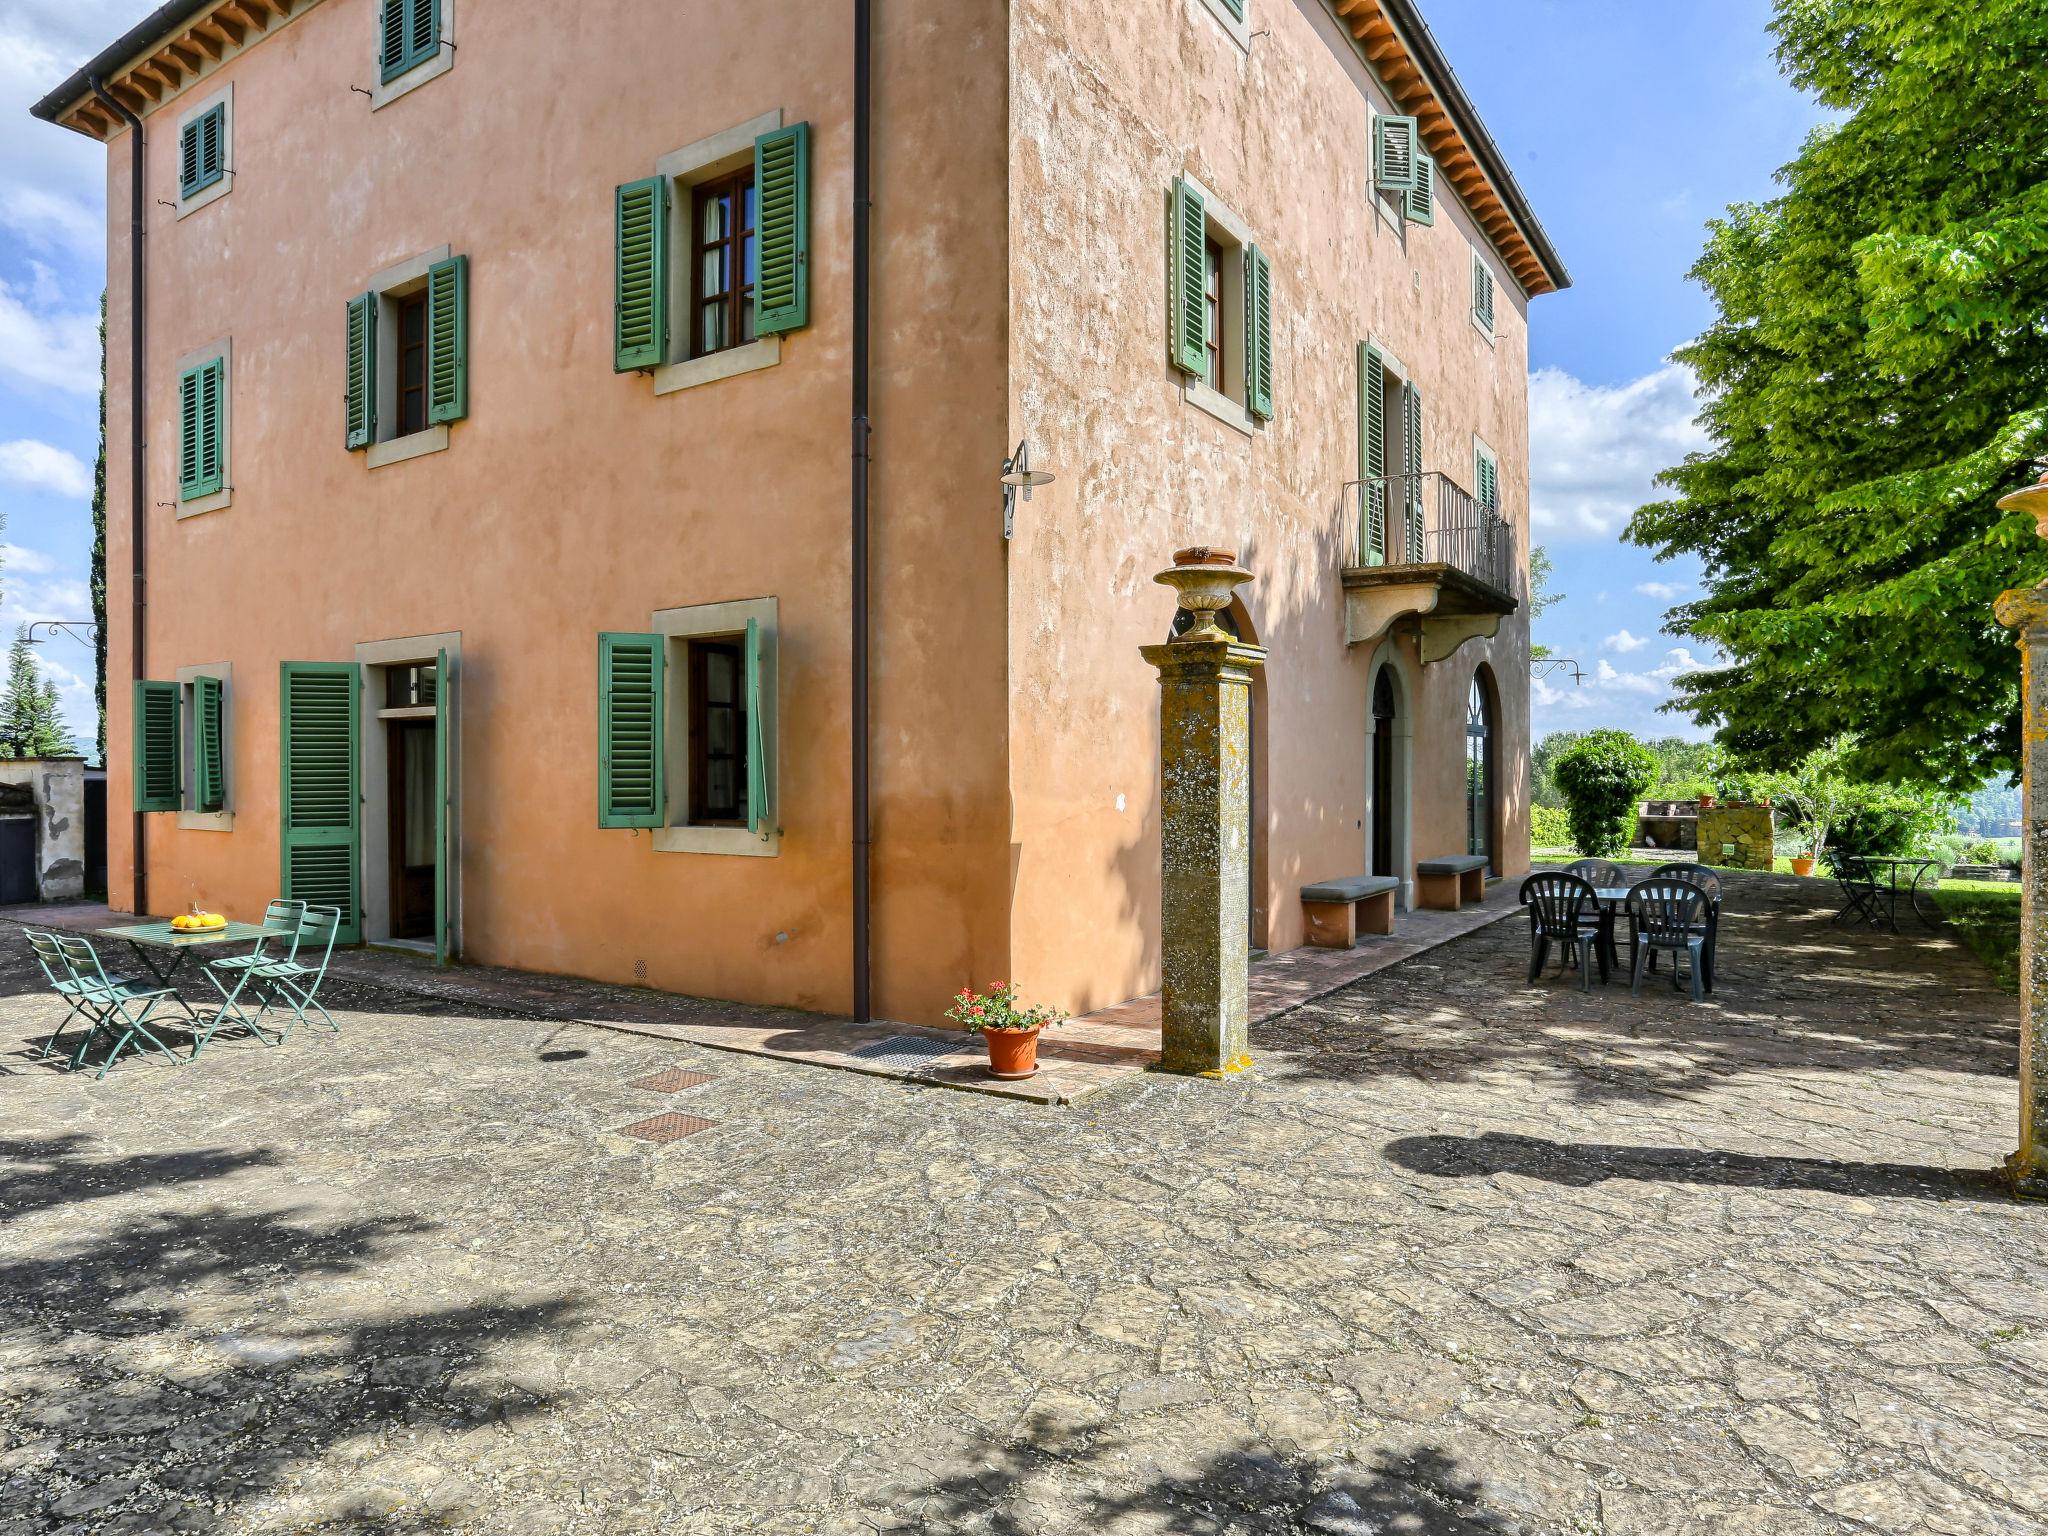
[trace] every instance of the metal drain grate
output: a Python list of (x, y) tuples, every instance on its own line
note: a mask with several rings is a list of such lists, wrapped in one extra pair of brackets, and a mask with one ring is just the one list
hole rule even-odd
[(674, 1113), (663, 1113), (620, 1128), (617, 1133), (657, 1143), (665, 1143), (714, 1127), (718, 1122), (700, 1117)]
[(673, 1093), (715, 1080), (711, 1074), (688, 1069), (673, 1068), (631, 1081), (626, 1086), (658, 1093)]
[(963, 1048), (963, 1042), (914, 1035), (897, 1035), (875, 1040), (846, 1052), (849, 1058), (873, 1065), (892, 1067), (908, 1071), (933, 1065), (941, 1058), (952, 1055)]

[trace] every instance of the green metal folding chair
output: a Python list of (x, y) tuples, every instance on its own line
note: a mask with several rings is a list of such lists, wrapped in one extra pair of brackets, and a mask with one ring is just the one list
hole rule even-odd
[[(264, 964), (296, 959), (307, 902), (278, 898), (268, 904), (262, 925), (266, 932), (249, 954), (211, 961), (203, 973), (221, 998), (221, 1005), (201, 1032), (196, 1033), (190, 1056), (194, 1059), (220, 1028), (231, 1022), (266, 1044), (277, 1044), (283, 1036), (271, 1037), (256, 1023), (262, 1009), (254, 1017), (238, 1005), (255, 969)], [(275, 941), (284, 944), (282, 955), (268, 947)]]
[(83, 1064), (86, 1048), (96, 1033), (104, 1032), (113, 1039), (96, 1080), (103, 1080), (123, 1051), (138, 1041), (157, 1050), (174, 1064), (180, 1060), (150, 1026), (150, 1020), (167, 999), (177, 1004), (197, 1026), (197, 1016), (173, 988), (127, 981), (109, 976), (91, 942), (75, 935), (56, 934), (52, 936), (71, 979), (81, 984), (77, 995), (96, 1017), (96, 1029), (89, 1032), (72, 1061), (74, 1069)]
[[(250, 968), (248, 974), (263, 999), (256, 1016), (258, 1020), (274, 1006), (286, 1007), (293, 1017), (277, 1031), (280, 1043), (293, 1025), (318, 1015), (318, 1021), (337, 1034), (339, 1026), (316, 999), (325, 977), (341, 923), (340, 909), (333, 906), (308, 906), (301, 921), (294, 959), (266, 961)], [(306, 964), (295, 955), (317, 950), (318, 964)]]
[[(85, 1033), (76, 1054), (82, 1054), (100, 1027), (100, 1015), (89, 1002), (87, 994), (96, 989), (77, 977), (65, 960), (56, 935), (45, 931), (24, 930), (36, 960), (53, 992), (67, 1004), (67, 1014), (46, 1039), (36, 1059), (42, 1061), (58, 1055), (63, 1032), (76, 1019), (85, 1025)], [(118, 985), (128, 985), (126, 978), (112, 978)]]

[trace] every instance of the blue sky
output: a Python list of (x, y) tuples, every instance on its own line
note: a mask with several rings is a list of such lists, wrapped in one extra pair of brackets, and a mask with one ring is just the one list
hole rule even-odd
[[(1661, 634), (1663, 608), (1692, 591), (1696, 572), (1617, 542), (1629, 509), (1651, 494), (1650, 476), (1696, 443), (1689, 381), (1664, 359), (1710, 317), (1704, 296), (1684, 278), (1701, 245), (1703, 222), (1730, 202), (1764, 196), (1818, 113), (1777, 74), (1762, 0), (1423, 0), (1423, 10), (1574, 274), (1575, 288), (1532, 305), (1532, 511), (1566, 597), (1539, 624), (1539, 639), (1585, 666), (1587, 683), (1536, 685), (1536, 731), (1615, 724), (1655, 735), (1691, 728), (1657, 712), (1670, 672), (1710, 654)], [(7, 515), (0, 634), (22, 618), (86, 617), (90, 470), (96, 446), (96, 304), (103, 282), (104, 157), (90, 141), (29, 119), (28, 104), (155, 6), (155, 0), (0, 0), (0, 402), (0, 507)], [(82, 742), (92, 739), (89, 652), (61, 637), (40, 648)]]

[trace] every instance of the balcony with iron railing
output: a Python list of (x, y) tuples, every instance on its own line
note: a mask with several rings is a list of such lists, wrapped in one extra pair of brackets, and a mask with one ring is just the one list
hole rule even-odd
[(1423, 662), (1445, 659), (1467, 640), (1497, 635), (1501, 619), (1517, 610), (1518, 567), (1512, 527), (1498, 512), (1439, 471), (1349, 482), (1343, 489), (1345, 514), (1355, 533), (1351, 559), (1342, 570), (1346, 601), (1347, 640), (1354, 645), (1375, 642), (1402, 618), (1413, 616), (1420, 620)]

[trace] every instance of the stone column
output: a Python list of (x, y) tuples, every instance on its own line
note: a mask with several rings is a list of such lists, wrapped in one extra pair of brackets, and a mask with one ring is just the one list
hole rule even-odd
[[(2017, 631), (2022, 660), (2021, 751), (2023, 774), (2023, 886), (2020, 961), (2021, 1036), (2019, 1147), (2007, 1160), (2007, 1169), (2018, 1193), (2048, 1198), (2048, 582), (2035, 588), (2008, 590), (1996, 602), (1997, 622)], [(2039, 483), (1998, 501), (2002, 510), (2024, 510), (2036, 518), (2038, 530), (2048, 539), (2048, 473)]]
[(1194, 623), (1169, 643), (1143, 647), (1141, 654), (1160, 672), (1162, 789), (1162, 1071), (1220, 1076), (1248, 1065), (1250, 686), (1265, 652), (1234, 640), (1217, 626), (1215, 615), (1229, 605), (1232, 588), (1251, 579), (1228, 550), (1192, 549), (1177, 553), (1175, 567), (1154, 579), (1175, 587)]

